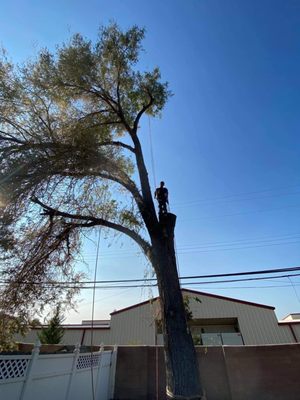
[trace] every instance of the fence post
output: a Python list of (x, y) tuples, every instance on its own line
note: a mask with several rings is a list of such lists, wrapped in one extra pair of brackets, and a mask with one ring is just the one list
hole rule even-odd
[(29, 364), (23, 385), (20, 395), (19, 400), (25, 400), (26, 398), (26, 393), (29, 385), (32, 381), (32, 374), (33, 368), (38, 358), (40, 351), (41, 342), (38, 339), (35, 344), (31, 354), (31, 358)]
[(111, 399), (113, 399), (114, 395), (115, 383), (116, 367), (117, 359), (117, 353), (118, 347), (119, 346), (115, 345), (112, 353), (111, 360), (109, 384), (109, 394), (108, 398)]
[(96, 382), (96, 390), (95, 399), (99, 400), (99, 393), (101, 388), (100, 385), (101, 375), (103, 363), (103, 357), (104, 347), (102, 343), (100, 349), (99, 353), (100, 355), (100, 360), (98, 368), (98, 370)]
[(69, 379), (67, 388), (66, 393), (65, 399), (68, 400), (70, 396), (72, 384), (74, 378), (76, 374), (77, 368), (76, 370), (77, 365), (77, 361), (79, 357), (80, 351), (80, 345), (81, 344), (77, 343), (74, 349), (73, 356), (73, 360), (72, 367)]

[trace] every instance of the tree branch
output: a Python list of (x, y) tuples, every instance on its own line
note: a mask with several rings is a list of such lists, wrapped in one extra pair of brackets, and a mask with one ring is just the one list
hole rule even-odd
[(124, 148), (132, 152), (133, 153), (135, 153), (135, 149), (131, 146), (119, 141), (106, 141), (99, 144), (101, 146), (110, 145)]
[(129, 228), (125, 227), (120, 224), (109, 221), (102, 218), (98, 218), (93, 216), (87, 216), (79, 214), (73, 214), (61, 211), (53, 208), (40, 201), (37, 197), (33, 196), (31, 199), (33, 203), (40, 205), (44, 210), (45, 215), (56, 216), (60, 216), (64, 218), (72, 219), (74, 220), (85, 221), (85, 223), (79, 224), (75, 227), (86, 227), (101, 226), (109, 228), (115, 230), (128, 236), (134, 240), (142, 249), (145, 254), (150, 259), (152, 251), (150, 244), (137, 233)]
[[(0, 136), (0, 140), (3, 140), (12, 142), (20, 144), (25, 144), (25, 142), (18, 139), (14, 137), (10, 136)], [(0, 131), (1, 133), (6, 134), (7, 134), (6, 132), (2, 131)]]
[(134, 132), (136, 133), (138, 128), (138, 124), (140, 119), (147, 109), (149, 109), (153, 103), (154, 100), (150, 92), (147, 89), (147, 92), (150, 98), (150, 101), (145, 105), (143, 107), (139, 112), (136, 117), (134, 123)]

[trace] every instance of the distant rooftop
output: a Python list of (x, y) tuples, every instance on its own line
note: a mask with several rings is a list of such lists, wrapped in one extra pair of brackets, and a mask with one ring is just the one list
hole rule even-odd
[(109, 326), (110, 324), (110, 320), (82, 320), (82, 325), (104, 325)]
[(289, 314), (280, 321), (281, 322), (300, 322), (300, 313), (293, 313)]
[(82, 323), (80, 324), (63, 324), (62, 326), (67, 329), (89, 329), (93, 328), (102, 329), (106, 329), (110, 328), (110, 320), (93, 320), (95, 321), (89, 320), (82, 320)]

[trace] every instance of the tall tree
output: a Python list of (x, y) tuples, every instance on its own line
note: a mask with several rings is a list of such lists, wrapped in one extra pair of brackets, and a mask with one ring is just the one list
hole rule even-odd
[(157, 218), (139, 135), (140, 120), (145, 113), (154, 117), (160, 114), (170, 94), (167, 83), (162, 82), (158, 68), (143, 73), (136, 68), (145, 31), (135, 26), (124, 33), (115, 23), (101, 29), (95, 45), (77, 33), (70, 41), (57, 48), (55, 55), (46, 50), (41, 51), (37, 60), (17, 69), (4, 57), (0, 66), (0, 146), (1, 198), (2, 208), (1, 243), (4, 250), (5, 266), (2, 273), (8, 284), (2, 294), (2, 308), (20, 310), (41, 303), (50, 302), (62, 295), (70, 297), (73, 293), (55, 282), (72, 279), (76, 284), (80, 278), (73, 270), (74, 259), (80, 248), (80, 241), (83, 234), (100, 226), (128, 236), (139, 245), (156, 272), (162, 307), (164, 342), (167, 378), (167, 393), (170, 398), (201, 398), (197, 359), (192, 339), (187, 327), (183, 302), (178, 279), (174, 246), (175, 215), (169, 214), (161, 220)]
[(64, 329), (61, 325), (64, 319), (63, 315), (61, 313), (61, 308), (60, 304), (58, 304), (55, 309), (52, 316), (47, 323), (47, 327), (42, 327), (41, 331), (38, 334), (39, 340), (40, 340), (42, 344), (59, 344), (61, 341), (64, 335)]

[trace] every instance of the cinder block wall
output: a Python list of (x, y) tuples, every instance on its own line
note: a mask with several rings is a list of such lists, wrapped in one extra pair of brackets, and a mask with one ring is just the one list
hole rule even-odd
[[(208, 400), (300, 400), (300, 344), (288, 344), (284, 345), (252, 346), (197, 347), (198, 358), (202, 383)], [(118, 348), (114, 400), (165, 400), (165, 376), (163, 352), (163, 347), (141, 346), (122, 346)]]

